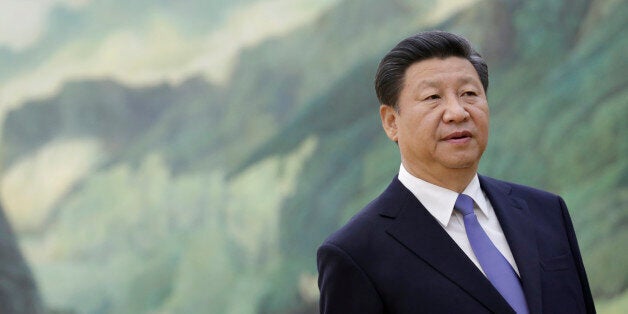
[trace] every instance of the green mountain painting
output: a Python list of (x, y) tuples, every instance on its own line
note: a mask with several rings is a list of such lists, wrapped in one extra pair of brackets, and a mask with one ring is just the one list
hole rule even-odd
[(628, 63), (628, 2), (624, 0), (422, 0), (277, 0), (101, 1), (82, 0), (0, 1), (0, 74), (1, 158), (0, 197), (5, 214), (0, 216), (0, 247), (11, 248), (0, 260), (0, 310), (23, 313), (318, 313), (318, 295), (315, 251), (322, 240), (384, 189), (399, 169), (399, 154), (381, 129), (373, 86), (374, 72), (381, 57), (402, 38), (422, 30), (443, 29), (468, 37), (490, 64), (491, 139), (481, 165), (481, 173), (562, 194), (570, 209), (599, 313), (624, 313), (628, 311), (628, 162)]

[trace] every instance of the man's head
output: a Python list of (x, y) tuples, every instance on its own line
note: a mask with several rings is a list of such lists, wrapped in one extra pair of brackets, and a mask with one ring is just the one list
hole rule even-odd
[(486, 63), (479, 53), (474, 50), (466, 39), (458, 35), (442, 31), (428, 31), (416, 34), (405, 39), (396, 45), (381, 61), (378, 68), (375, 80), (375, 88), (377, 96), (381, 104), (388, 105), (396, 108), (399, 95), (404, 82), (404, 75), (407, 69), (413, 64), (417, 62), (432, 58), (438, 58), (442, 59), (453, 56), (467, 59), (474, 67), (482, 83), (485, 93), (487, 92), (489, 83), (488, 74), (488, 68)]
[(473, 50), (465, 39), (453, 34), (442, 32), (427, 32), (415, 35), (401, 42), (386, 55), (380, 64), (376, 80), (377, 93), (381, 103), (380, 112), (383, 127), (390, 139), (398, 143), (403, 165), (412, 174), (431, 183), (461, 192), (475, 174), (482, 154), (488, 141), (489, 114), (486, 93), (488, 82), (487, 66), (478, 53)]

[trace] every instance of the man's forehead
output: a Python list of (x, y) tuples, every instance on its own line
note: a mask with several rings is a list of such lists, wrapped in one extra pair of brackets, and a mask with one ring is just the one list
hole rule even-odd
[(406, 69), (404, 77), (406, 80), (421, 81), (430, 84), (435, 84), (446, 78), (452, 78), (466, 82), (479, 81), (479, 75), (469, 60), (459, 57), (450, 57), (446, 58), (432, 58), (415, 62)]
[(408, 81), (406, 85), (415, 85), (419, 87), (437, 87), (444, 84), (449, 83), (452, 81), (459, 84), (480, 83), (478, 78), (470, 75), (456, 75), (456, 77), (449, 80), (444, 77), (440, 78), (424, 77), (418, 76), (417, 80)]
[(462, 57), (452, 56), (453, 57), (439, 58), (431, 58), (415, 62), (410, 65), (406, 71), (406, 73), (409, 71), (417, 71), (426, 72), (435, 71), (440, 72), (444, 70), (450, 71), (469, 70), (473, 70), (475, 73), (475, 69), (470, 61)]

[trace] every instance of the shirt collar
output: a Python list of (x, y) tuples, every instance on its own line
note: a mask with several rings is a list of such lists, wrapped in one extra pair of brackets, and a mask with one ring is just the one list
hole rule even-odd
[[(398, 177), (399, 181), (415, 195), (415, 196), (434, 218), (444, 227), (448, 225), (453, 213), (455, 202), (458, 196), (457, 192), (438, 186), (418, 178), (409, 173), (401, 163)], [(463, 192), (471, 197), (475, 203), (475, 207), (480, 209), (483, 214), (488, 217), (488, 209), (485, 197), (481, 189), (477, 173)]]

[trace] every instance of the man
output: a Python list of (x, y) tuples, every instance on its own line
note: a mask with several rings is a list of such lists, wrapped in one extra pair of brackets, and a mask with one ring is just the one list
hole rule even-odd
[(595, 309), (572, 224), (564, 202), (559, 196), (531, 188), (477, 175), (477, 167), (488, 141), (489, 111), (487, 102), (488, 72), (486, 63), (464, 38), (447, 32), (433, 31), (416, 34), (402, 41), (381, 60), (374, 85), (379, 99), (382, 125), (388, 137), (398, 144), (401, 157), (400, 171), (385, 191), (324, 242), (318, 250), (318, 260), (321, 313), (516, 313), (594, 313)]

